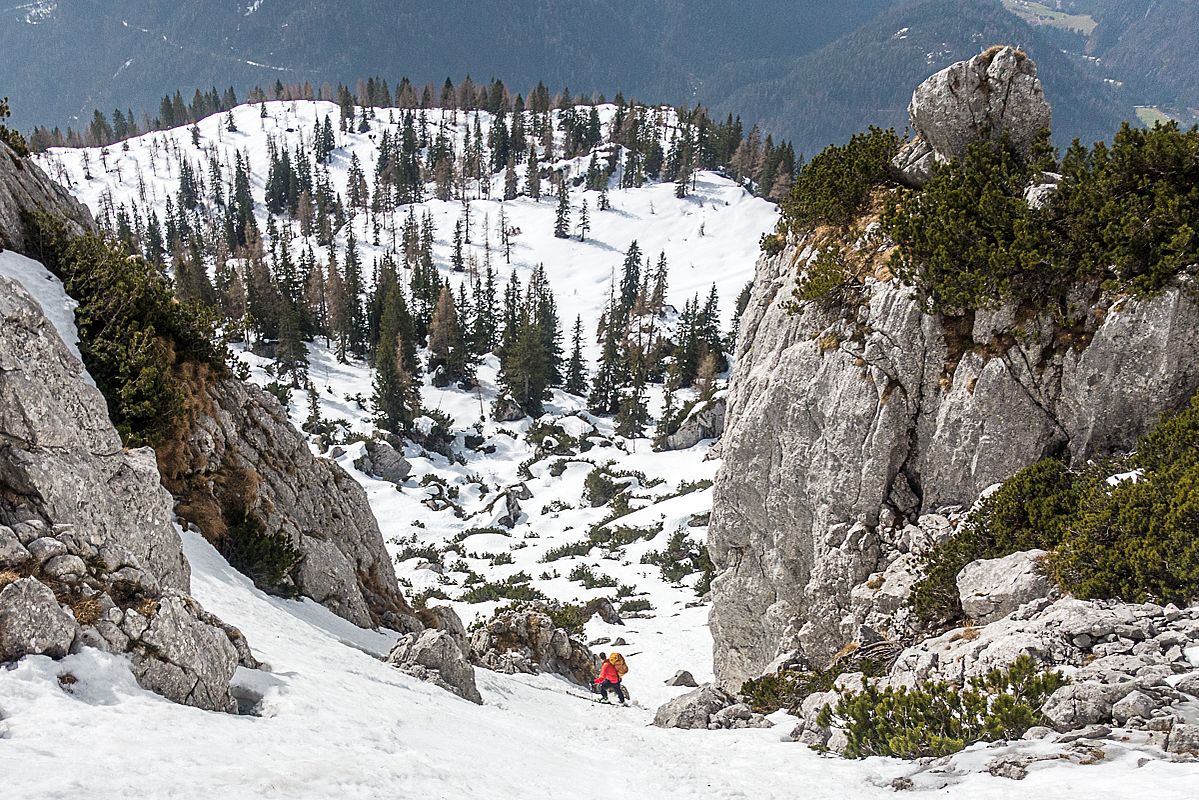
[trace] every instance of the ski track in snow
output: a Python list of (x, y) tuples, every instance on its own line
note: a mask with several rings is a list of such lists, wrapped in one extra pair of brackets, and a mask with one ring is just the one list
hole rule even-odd
[[(239, 670), (237, 680), (264, 692), (261, 717), (235, 717), (179, 707), (137, 687), (121, 659), (88, 649), (61, 662), (29, 657), (0, 677), (0, 774), (13, 797), (166, 798), (533, 798), (543, 796), (758, 799), (807, 797), (846, 800), (894, 796), (888, 782), (913, 770), (911, 765), (883, 758), (857, 762), (826, 758), (784, 739), (796, 721), (781, 712), (771, 730), (667, 731), (649, 726), (656, 706), (688, 690), (663, 685), (676, 670), (689, 669), (700, 682), (712, 680), (708, 605), (695, 605), (695, 574), (674, 585), (641, 558), (663, 547), (675, 529), (704, 542), (713, 491), (699, 482), (712, 480), (720, 461), (708, 458), (711, 441), (682, 452), (652, 453), (649, 440), (615, 438), (610, 420), (590, 418), (581, 399), (555, 391), (546, 415), (572, 432), (593, 424), (605, 439), (580, 457), (646, 474), (631, 491), (630, 514), (611, 523), (642, 528), (648, 537), (617, 550), (542, 562), (547, 550), (578, 541), (611, 510), (581, 499), (590, 465), (576, 460), (554, 477), (552, 456), (531, 464), (529, 479), (518, 468), (534, 451), (526, 436), (533, 420), (496, 424), (486, 412), (497, 393), (498, 360), (489, 356), (478, 367), (479, 389), (467, 392), (423, 386), (423, 405), (450, 415), (465, 466), (408, 445), (413, 475), (399, 488), (355, 469), (363, 444), (346, 445), (337, 460), (364, 486), (390, 552), (397, 556), (410, 540), (441, 549), (494, 518), (487, 510), (502, 488), (524, 481), (533, 495), (510, 533), (477, 532), (461, 541), (462, 555), (446, 554), (444, 575), (413, 557), (397, 562), (397, 573), (409, 594), (438, 587), (455, 597), (466, 587), (462, 564), (491, 581), (526, 571), (535, 589), (564, 602), (613, 595), (613, 587), (586, 589), (566, 576), (579, 564), (632, 587), (655, 607), (651, 615), (611, 627), (594, 617), (586, 626), (587, 639), (624, 637), (633, 708), (596, 707), (582, 689), (552, 676), (508, 676), (476, 670), (485, 705), (480, 708), (381, 663), (396, 635), (357, 628), (310, 601), (287, 601), (262, 595), (196, 534), (184, 534), (195, 594), (207, 609), (240, 628), (271, 673)], [(544, 262), (566, 334), (576, 314), (582, 315), (590, 359), (598, 352), (592, 334), (630, 240), (654, 260), (664, 250), (670, 265), (670, 301), (677, 306), (716, 283), (727, 324), (733, 299), (753, 274), (758, 237), (778, 219), (774, 208), (716, 174), (699, 173), (695, 195), (679, 201), (671, 184), (611, 191), (612, 212), (596, 211), (598, 193), (573, 190), (574, 210), (587, 198), (592, 212), (589, 242), (553, 238), (554, 201), (519, 199), (502, 204), (516, 235), (512, 262), (523, 285), (536, 264)], [(54, 150), (39, 161), (95, 211), (145, 196), (159, 211), (178, 183), (170, 150), (184, 151), (205, 176), (205, 158), (185, 128), (142, 136), (122, 146), (87, 151), (94, 180), (86, 180), (82, 151)], [(1154, 761), (1142, 768), (1129, 757), (1090, 767), (1036, 765), (1021, 784), (979, 773), (936, 795), (988, 800), (1014, 797), (1178, 800), (1193, 797), (1194, 770)], [(269, 133), (293, 146), (325, 116), (339, 113), (331, 102), (277, 102), (233, 111), (239, 134), (222, 130), (223, 114), (199, 122), (202, 145), (215, 144), (223, 162), (237, 149), (249, 154), (255, 199), (263, 200)], [(371, 371), (359, 360), (340, 364), (320, 340), (309, 346), (310, 371), (324, 419), (344, 419), (347, 430), (369, 435), (374, 425), (356, 398), (371, 395)], [(352, 151), (371, 175), (387, 113), (381, 109), (370, 133), (339, 134), (330, 174), (343, 196)], [(474, 200), (469, 255), (483, 260), (484, 218), (489, 221), (493, 260), (502, 282), (508, 276), (496, 233), (500, 202)], [(429, 200), (416, 209), (432, 211), (437, 225), (436, 262), (449, 279), (450, 237), (462, 203)], [(362, 215), (353, 223), (365, 268), (387, 249), (388, 227), (377, 246)], [(436, 494), (426, 475), (457, 489), (462, 518), (422, 503)], [(450, 602), (467, 624), (490, 615), (500, 603)], [(269, 383), (271, 361), (240, 351), (255, 383)], [(288, 413), (298, 428), (309, 414), (304, 392), (292, 392)], [(478, 433), (494, 453), (470, 452), (463, 434)], [(56, 677), (69, 671), (80, 679), (71, 695), (58, 689)], [(662, 392), (650, 395), (650, 415), (661, 414)], [(587, 157), (558, 165), (585, 171)], [(466, 126), (460, 113), (452, 132), (459, 138)], [(600, 109), (605, 126), (615, 109)], [(0, 268), (16, 262), (0, 253)], [(347, 231), (336, 238), (340, 256)]]

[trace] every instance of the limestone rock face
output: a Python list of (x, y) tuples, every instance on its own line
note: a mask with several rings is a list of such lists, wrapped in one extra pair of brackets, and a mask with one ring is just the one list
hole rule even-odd
[(533, 609), (517, 611), (506, 611), (498, 614), (474, 632), (470, 642), (471, 660), (476, 665), (507, 674), (522, 673), (534, 674), (545, 673), (561, 675), (580, 685), (589, 685), (598, 671), (598, 662), (586, 645), (570, 636), (566, 630), (556, 627), (549, 616)]
[(1040, 131), (1051, 126), (1052, 114), (1037, 75), (1035, 63), (1021, 51), (1011, 47), (995, 47), (970, 59), (956, 63), (930, 77), (915, 90), (909, 108), (910, 122), (918, 137), (902, 149), (894, 164), (902, 180), (912, 186), (920, 186), (930, 180), (934, 164), (962, 159), (972, 143), (988, 139), (997, 141), (1004, 137), (1018, 152), (1029, 153)]
[(1048, 553), (1041, 550), (1031, 550), (1013, 554), (1003, 558), (974, 561), (963, 568), (956, 578), (963, 610), (968, 618), (984, 624), (1005, 616), (1028, 602), (1048, 596), (1054, 586), (1039, 566)]
[(400, 639), (388, 656), (387, 661), (408, 673), (439, 686), (467, 700), (480, 705), (483, 701), (475, 682), (474, 669), (466, 657), (463, 644), (457, 640), (465, 638), (445, 630), (428, 629), (420, 633), (411, 633)]
[(265, 533), (284, 535), (304, 556), (296, 582), (298, 591), (320, 603), (347, 620), (364, 627), (384, 625), (395, 630), (412, 630), (412, 612), (402, 597), (376, 521), (362, 487), (334, 461), (313, 456), (304, 437), (295, 430), (277, 400), (255, 386), (231, 378), (210, 376), (198, 371), (190, 376), (195, 396), (190, 425), (183, 439), (159, 450), (164, 483), (177, 498), (177, 514), (198, 526), (206, 537), (217, 543), (226, 533), (230, 517), (244, 514), (260, 523)]
[(4, 143), (0, 143), (0, 249), (10, 249), (28, 255), (33, 249), (32, 232), (28, 230), (22, 218), (22, 212), (45, 211), (64, 221), (71, 233), (82, 233), (94, 228), (90, 211), (71, 196), (65, 188), (49, 178), (41, 168), (30, 159), (22, 159)]
[(130, 656), (133, 674), (144, 687), (177, 702), (209, 710), (236, 711), (229, 683), (239, 663), (257, 667), (241, 634), (206, 612), (188, 595), (190, 572), (171, 513), (171, 498), (161, 486), (152, 450), (124, 451), (98, 390), (83, 379), (83, 366), (68, 351), (36, 302), (16, 283), (0, 277), (0, 565), (9, 571), (0, 571), (0, 663), (35, 654), (58, 658), (85, 646)]
[[(1149, 299), (1079, 296), (1077, 322), (1085, 334), (1073, 347), (1060, 347), (1057, 325), (1048, 313), (1018, 318), (1014, 308), (1004, 307), (955, 320), (925, 314), (912, 288), (868, 277), (861, 300), (852, 310), (807, 303), (788, 311), (795, 281), (815, 249), (802, 241), (777, 256), (760, 259), (748, 307), (742, 316), (708, 544), (719, 572), (713, 586), (712, 626), (718, 682), (730, 690), (756, 675), (780, 653), (800, 649), (814, 663), (828, 660), (864, 621), (852, 593), (917, 545), (909, 530), (915, 521), (940, 517), (941, 510), (969, 508), (984, 490), (1045, 456), (1063, 454), (1076, 461), (1127, 450), (1167, 411), (1181, 407), (1199, 387), (1199, 310), (1193, 291), (1180, 283)], [(914, 538), (943, 535), (931, 527)]]
[(178, 534), (171, 523), (171, 497), (161, 486), (152, 449), (125, 450), (109, 419), (104, 398), (96, 388), (83, 380), (83, 365), (71, 355), (35, 301), (16, 282), (0, 277), (0, 416), (0, 485), (7, 487), (26, 516), (38, 518), (50, 524), (69, 524), (92, 531), (130, 551), (165, 586), (187, 592), (191, 575)]

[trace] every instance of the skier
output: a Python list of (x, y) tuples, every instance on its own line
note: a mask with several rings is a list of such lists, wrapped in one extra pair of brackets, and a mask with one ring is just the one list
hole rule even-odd
[(627, 673), (628, 669), (622, 656), (614, 652), (610, 656), (601, 652), (600, 657), (602, 665), (599, 676), (594, 681), (601, 696), (599, 702), (608, 703), (608, 691), (613, 688), (621, 705), (626, 705), (626, 697), (621, 684), (622, 675)]

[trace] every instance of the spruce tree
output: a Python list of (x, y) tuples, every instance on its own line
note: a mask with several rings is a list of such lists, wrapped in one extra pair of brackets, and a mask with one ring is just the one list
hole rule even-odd
[(527, 167), (526, 186), (526, 194), (535, 201), (539, 201), (541, 197), (540, 166), (538, 161), (536, 147), (530, 147)]
[(397, 284), (387, 292), (380, 327), (380, 337), (376, 347), (376, 363), (373, 399), (377, 424), (383, 429), (398, 434), (410, 428), (420, 410), (419, 386), (416, 376), (415, 334), (402, 290)]
[(564, 174), (558, 185), (558, 203), (555, 217), (554, 236), (561, 239), (569, 238), (570, 232), (570, 212), (569, 187)]
[(590, 217), (588, 205), (588, 201), (584, 198), (580, 213), (578, 228), (580, 241), (586, 241), (586, 237), (590, 230)]
[(577, 316), (573, 330), (571, 355), (568, 362), (564, 387), (565, 391), (575, 395), (582, 396), (587, 392), (587, 369), (583, 355), (583, 338), (581, 316)]

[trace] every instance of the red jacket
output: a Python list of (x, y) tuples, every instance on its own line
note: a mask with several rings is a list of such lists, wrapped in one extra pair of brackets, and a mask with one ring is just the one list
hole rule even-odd
[(620, 682), (620, 676), (616, 669), (609, 661), (604, 660), (599, 676), (595, 679), (594, 683), (599, 684), (605, 681), (608, 681), (614, 684)]

